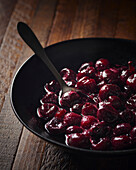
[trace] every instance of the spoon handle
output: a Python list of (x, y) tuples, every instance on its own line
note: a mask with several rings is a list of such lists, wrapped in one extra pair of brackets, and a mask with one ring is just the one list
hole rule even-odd
[(37, 56), (41, 58), (41, 59), (46, 65), (54, 75), (55, 77), (58, 81), (62, 89), (65, 85), (65, 83), (56, 69), (52, 63), (49, 59), (46, 53), (45, 52), (44, 48), (42, 46), (34, 33), (28, 25), (22, 22), (19, 22), (17, 26), (17, 29), (19, 34), (25, 42), (34, 52)]

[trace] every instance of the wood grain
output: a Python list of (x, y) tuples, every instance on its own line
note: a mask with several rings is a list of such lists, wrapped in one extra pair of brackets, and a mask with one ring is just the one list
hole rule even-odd
[(34, 14), (37, 4), (38, 1), (28, 0), (24, 0), (23, 2), (19, 0), (16, 4), (15, 8), (10, 19), (1, 47), (0, 54), (0, 112), (1, 110), (0, 117), (0, 165), (0, 169), (4, 170), (6, 169), (7, 170), (11, 168), (15, 155), (20, 137), (22, 128), (22, 126), (14, 115), (10, 105), (9, 96), (9, 89), (13, 74), (17, 68), (18, 59), (21, 58), (24, 50), (24, 47), (22, 43), (21, 39), (18, 35), (16, 29), (17, 22), (22, 21), (24, 21), (28, 23), (31, 21), (31, 18)]
[(9, 88), (13, 75), (19, 66), (33, 53), (23, 42), (17, 34), (16, 29), (16, 25), (18, 21), (24, 21), (30, 25), (40, 40), (43, 46), (52, 44), (61, 41), (74, 38), (93, 37), (114, 37), (134, 39), (136, 38), (136, 19), (135, 21), (136, 13), (136, 2), (133, 0), (121, 0), (117, 1), (113, 0), (110, 1), (106, 0), (71, 0), (67, 1), (63, 0), (23, 0), (18, 0), (12, 14), (1, 46), (0, 57), (0, 112), (0, 130), (1, 128), (0, 137), (0, 169), (12, 169), (16, 170), (25, 169), (30, 169), (53, 170), (51, 169), (59, 170), (98, 169), (106, 169), (104, 170), (113, 169), (133, 169), (133, 163), (135, 159), (135, 156), (127, 158), (117, 158), (113, 160), (112, 158), (94, 159), (83, 159), (81, 155), (77, 156), (68, 153), (60, 148), (46, 142), (34, 135), (21, 125), (17, 119), (16, 119), (10, 106), (9, 95)]
[(136, 1), (134, 0), (124, 0), (126, 1), (121, 1), (120, 6), (120, 8), (118, 16), (118, 23), (117, 25), (115, 37), (118, 38), (122, 38), (131, 39), (135, 40), (136, 38)]
[(16, 0), (4, 1), (6, 0), (1, 0), (0, 3), (0, 24), (1, 22), (0, 27), (0, 44), (2, 43), (3, 37), (6, 31), (7, 26), (11, 16), (13, 10), (16, 3)]
[[(46, 144), (45, 141), (42, 140), (30, 132), (25, 128), (23, 128), (23, 130), (18, 148), (16, 155), (16, 157), (14, 161), (12, 169), (16, 170), (17, 169), (38, 169), (40, 168), (43, 155)], [(33, 30), (36, 34), (43, 46), (45, 46), (46, 42), (47, 42), (50, 31), (52, 24), (54, 16), (55, 9), (57, 1), (55, 0), (52, 1), (48, 0), (41, 0), (38, 5), (38, 8), (35, 14), (34, 18), (32, 18), (32, 21), (30, 25)], [(34, 53), (25, 45), (26, 46), (23, 56), (24, 54), (23, 60), (21, 59), (20, 58), (19, 65), (30, 56)], [(41, 23), (42, 25), (42, 30), (41, 27)]]

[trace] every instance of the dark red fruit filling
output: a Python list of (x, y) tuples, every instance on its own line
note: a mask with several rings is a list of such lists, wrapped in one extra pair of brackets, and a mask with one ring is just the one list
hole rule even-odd
[(116, 150), (124, 149), (128, 149), (130, 147), (131, 141), (129, 136), (123, 135), (121, 136), (113, 137), (111, 141), (113, 149)]
[(41, 105), (37, 110), (37, 115), (45, 121), (45, 128), (48, 133), (54, 135), (65, 135), (65, 142), (67, 145), (82, 148), (97, 150), (118, 150), (131, 148), (136, 147), (136, 71), (131, 60), (128, 62), (128, 66), (120, 65), (117, 64), (113, 65), (106, 59), (101, 58), (95, 62), (97, 63), (89, 62), (83, 63), (76, 73), (76, 72), (68, 68), (65, 68), (60, 71), (62, 77), (68, 86), (74, 87), (81, 90), (81, 92), (70, 91), (65, 93), (60, 97), (59, 95), (60, 89), (60, 85), (54, 80), (53, 80), (45, 85), (45, 89), (46, 93), (40, 101)]
[(69, 126), (66, 130), (66, 134), (76, 133), (80, 133), (84, 131), (83, 130), (81, 127), (75, 125), (73, 126)]
[(96, 116), (97, 112), (97, 106), (91, 103), (88, 102), (84, 104), (82, 108), (82, 112), (81, 110), (82, 115), (89, 115)]
[(69, 107), (69, 108), (73, 106), (74, 104), (79, 103), (80, 103), (81, 99), (80, 101), (80, 96), (77, 92), (71, 91), (64, 93), (61, 98), (60, 101), (60, 105), (63, 107)]
[(66, 135), (66, 143), (67, 145), (81, 148), (89, 148), (90, 144), (89, 138), (83, 134), (81, 133), (71, 133), (73, 134)]
[(55, 113), (57, 112), (58, 108), (55, 104), (49, 103), (44, 103), (44, 104), (40, 106), (37, 110), (37, 115), (41, 118), (42, 118), (47, 121), (48, 120), (54, 117)]
[(45, 124), (45, 128), (47, 131), (48, 132), (52, 134), (59, 135), (57, 134), (61, 134), (65, 132), (65, 126), (63, 122), (61, 121), (59, 121), (61, 120), (55, 117), (53, 117), (50, 121)]

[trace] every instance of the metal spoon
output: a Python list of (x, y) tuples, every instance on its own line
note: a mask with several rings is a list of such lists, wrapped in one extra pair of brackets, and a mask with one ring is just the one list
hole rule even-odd
[(58, 81), (61, 87), (61, 95), (62, 97), (63, 93), (70, 91), (78, 91), (78, 89), (71, 87), (67, 86), (66, 84), (55, 67), (49, 59), (43, 47), (42, 46), (34, 33), (28, 25), (22, 22), (19, 22), (17, 25), (17, 29), (19, 34), (21, 37), (25, 42), (34, 52), (46, 65), (50, 70)]

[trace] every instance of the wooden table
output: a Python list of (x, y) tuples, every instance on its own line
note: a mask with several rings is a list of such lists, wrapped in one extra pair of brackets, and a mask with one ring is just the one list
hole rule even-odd
[(0, 170), (6, 170), (10, 169), (17, 170), (28, 170), (47, 169), (51, 170), (53, 169), (57, 170), (96, 169), (132, 169), (135, 164), (135, 156), (127, 158), (117, 158), (113, 160), (112, 158), (104, 158), (100, 160), (85, 160), (82, 158), (77, 158), (73, 155), (71, 155), (39, 138), (27, 130), (19, 121), (15, 116), (10, 105), (9, 95), (11, 82), (14, 74), (19, 67), (33, 52), (28, 48), (17, 34), (16, 25), (18, 21), (23, 21), (30, 25), (35, 32), (43, 46), (47, 46), (51, 44), (65, 40), (76, 38), (91, 37), (110, 37), (121, 38), (136, 39), (136, 0), (8, 0), (0, 0)]

